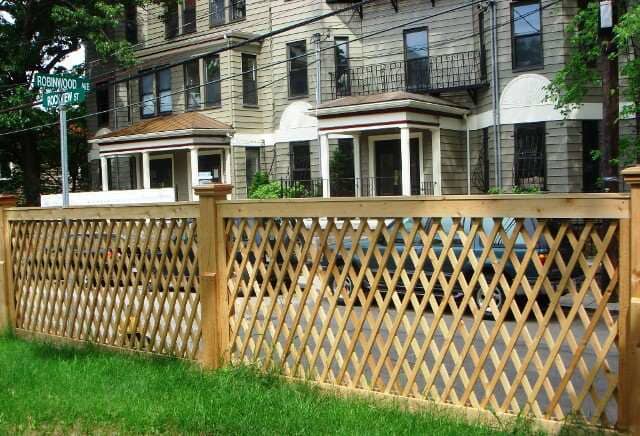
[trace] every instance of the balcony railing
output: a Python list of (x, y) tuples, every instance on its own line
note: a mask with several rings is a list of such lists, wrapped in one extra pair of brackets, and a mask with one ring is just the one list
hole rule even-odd
[(404, 91), (417, 93), (440, 92), (477, 89), (487, 84), (484, 61), (484, 57), (480, 51), (470, 51), (402, 61), (397, 61), (370, 65), (351, 67), (337, 67), (335, 71), (329, 73), (333, 98), (378, 94), (395, 91)]
[[(281, 179), (280, 198), (298, 198), (323, 197), (323, 186), (328, 185), (331, 197), (354, 197), (358, 195), (365, 197), (402, 195), (402, 190), (401, 181), (393, 177), (371, 177), (367, 178), (345, 178), (323, 179), (319, 178), (306, 180)], [(423, 182), (425, 183), (414, 182), (412, 184), (411, 195), (419, 195), (428, 196), (434, 193), (433, 182)]]

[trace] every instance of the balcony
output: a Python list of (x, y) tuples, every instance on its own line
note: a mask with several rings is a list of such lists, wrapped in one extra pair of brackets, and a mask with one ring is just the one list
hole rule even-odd
[(456, 91), (467, 91), (472, 92), (487, 85), (486, 71), (484, 56), (479, 50), (415, 59), (352, 67), (336, 67), (335, 71), (330, 73), (332, 99), (350, 96), (359, 96), (377, 94), (396, 91), (403, 91), (415, 93), (438, 93)]

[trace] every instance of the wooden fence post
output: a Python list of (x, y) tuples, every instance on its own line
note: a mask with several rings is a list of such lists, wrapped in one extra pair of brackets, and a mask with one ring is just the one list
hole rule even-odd
[(9, 236), (9, 230), (5, 212), (7, 208), (16, 206), (16, 197), (12, 195), (0, 195), (0, 332), (14, 327), (13, 292), (11, 281), (10, 245)]
[(620, 362), (619, 375), (619, 408), (618, 425), (621, 430), (629, 430), (631, 434), (640, 434), (640, 166), (626, 168), (622, 173), (624, 180), (630, 187), (630, 220), (621, 220), (620, 233), (620, 252), (619, 256), (620, 286), (619, 302), (620, 306), (619, 319), (620, 330), (619, 343)]
[(200, 206), (200, 216), (198, 222), (198, 254), (200, 285), (201, 317), (202, 335), (202, 347), (199, 358), (201, 364), (207, 368), (216, 368), (229, 361), (229, 303), (225, 276), (226, 254), (224, 226), (222, 218), (218, 213), (217, 202), (225, 199), (232, 191), (232, 185), (226, 184), (214, 184), (195, 187), (195, 193), (199, 196)]

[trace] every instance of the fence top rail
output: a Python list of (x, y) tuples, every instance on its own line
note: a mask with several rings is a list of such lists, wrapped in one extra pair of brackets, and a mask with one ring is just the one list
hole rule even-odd
[(306, 218), (323, 217), (356, 217), (379, 218), (426, 217), (486, 217), (620, 219), (629, 218), (630, 214), (629, 206), (630, 202), (628, 194), (557, 194), (529, 195), (520, 194), (514, 195), (449, 196), (409, 198), (399, 197), (354, 198), (261, 200), (227, 200), (219, 203), (221, 215), (226, 218), (302, 217)]
[(35, 207), (21, 208), (7, 208), (7, 220), (12, 221), (53, 221), (66, 219), (71, 220), (131, 219), (164, 218), (168, 219), (177, 218), (199, 218), (199, 204), (195, 202), (180, 202), (178, 203), (146, 204), (130, 205), (73, 206), (66, 208), (39, 208)]

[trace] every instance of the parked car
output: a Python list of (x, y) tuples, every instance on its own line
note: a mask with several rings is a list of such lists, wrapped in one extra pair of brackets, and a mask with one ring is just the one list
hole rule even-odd
[[(527, 248), (522, 232), (533, 235), (537, 224), (536, 220), (528, 218), (523, 220), (523, 229), (517, 237), (512, 252), (520, 262), (524, 259)], [(456, 234), (450, 247), (457, 259), (463, 262), (461, 273), (469, 282), (475, 270), (467, 255), (464, 259), (459, 259), (464, 247), (462, 239)], [(503, 218), (501, 223), (491, 218), (483, 218), (481, 224), (484, 233), (489, 237), (495, 225), (501, 225), (506, 235), (510, 238), (517, 222), (516, 218)], [(410, 219), (404, 219), (402, 225), (407, 232), (398, 232), (393, 242), (395, 249), (399, 257), (405, 250), (405, 240), (404, 235), (409, 233), (417, 221)], [(366, 266), (362, 264), (363, 260), (355, 253), (350, 263), (357, 274), (365, 266), (375, 275), (380, 267), (373, 255)], [(549, 246), (543, 237), (537, 241), (534, 255), (544, 264), (549, 254)], [(331, 280), (333, 291), (349, 297), (353, 291), (352, 277), (346, 276), (341, 289), (337, 289), (337, 280)], [(492, 242), (491, 250), (497, 259), (501, 259), (506, 250), (499, 232)], [(494, 263), (488, 257), (481, 269), (488, 285), (495, 275)], [(500, 311), (506, 300), (502, 288), (499, 284), (494, 288), (491, 297)], [(525, 269), (525, 277), (532, 286), (540, 274), (531, 260)], [(560, 281), (562, 275), (554, 261), (549, 270), (547, 277), (554, 286)], [(474, 288), (473, 297), (479, 307), (484, 303), (486, 293), (478, 282)], [(438, 233), (431, 244), (435, 256), (439, 259), (445, 244)], [(475, 235), (471, 250), (478, 260), (484, 248), (481, 236)], [(502, 273), (511, 284), (516, 274), (516, 267), (508, 260)], [(430, 283), (435, 269), (435, 263), (428, 257), (423, 266), (423, 270)], [(442, 272), (449, 283), (455, 264), (448, 259), (443, 263)], [(412, 246), (419, 258), (424, 250), (424, 243), (422, 237), (416, 236)], [(413, 277), (416, 273), (413, 261), (409, 256), (403, 266), (409, 278)], [(457, 280), (450, 297), (456, 300), (461, 300), (465, 293)], [(397, 266), (394, 259), (391, 255), (384, 266), (391, 277), (395, 274)], [(440, 226), (444, 234), (449, 234), (453, 223), (453, 219), (445, 218), (440, 221)], [(469, 234), (472, 224), (472, 219), (462, 218), (460, 222), (460, 228), (465, 234)], [(571, 246), (567, 243), (562, 244), (558, 252), (566, 261), (571, 253)], [(435, 298), (441, 298), (445, 295), (440, 280), (436, 280), (433, 291)], [(375, 243), (380, 253), (384, 252), (389, 243), (385, 237), (380, 237)], [(415, 295), (420, 298), (425, 294), (423, 281), (418, 280), (414, 289)], [(385, 279), (380, 279), (376, 290), (384, 295), (389, 291)], [(403, 295), (406, 291), (404, 280), (399, 279), (393, 291)], [(369, 239), (363, 238), (358, 243), (363, 253), (367, 253), (370, 243)], [(538, 294), (539, 303), (544, 303), (549, 301), (543, 286)], [(422, 227), (428, 231), (433, 222), (429, 217), (421, 220)], [(340, 253), (336, 263), (341, 272), (345, 266), (345, 260)], [(367, 294), (372, 289), (365, 277), (361, 287)], [(345, 240), (342, 245), (344, 252), (351, 249), (353, 241)], [(582, 275), (577, 268), (572, 273), (572, 279), (581, 281)], [(524, 289), (520, 285), (517, 290), (517, 296), (524, 296)], [(391, 232), (394, 222), (389, 222), (386, 229)], [(553, 223), (546, 224), (553, 229)]]

